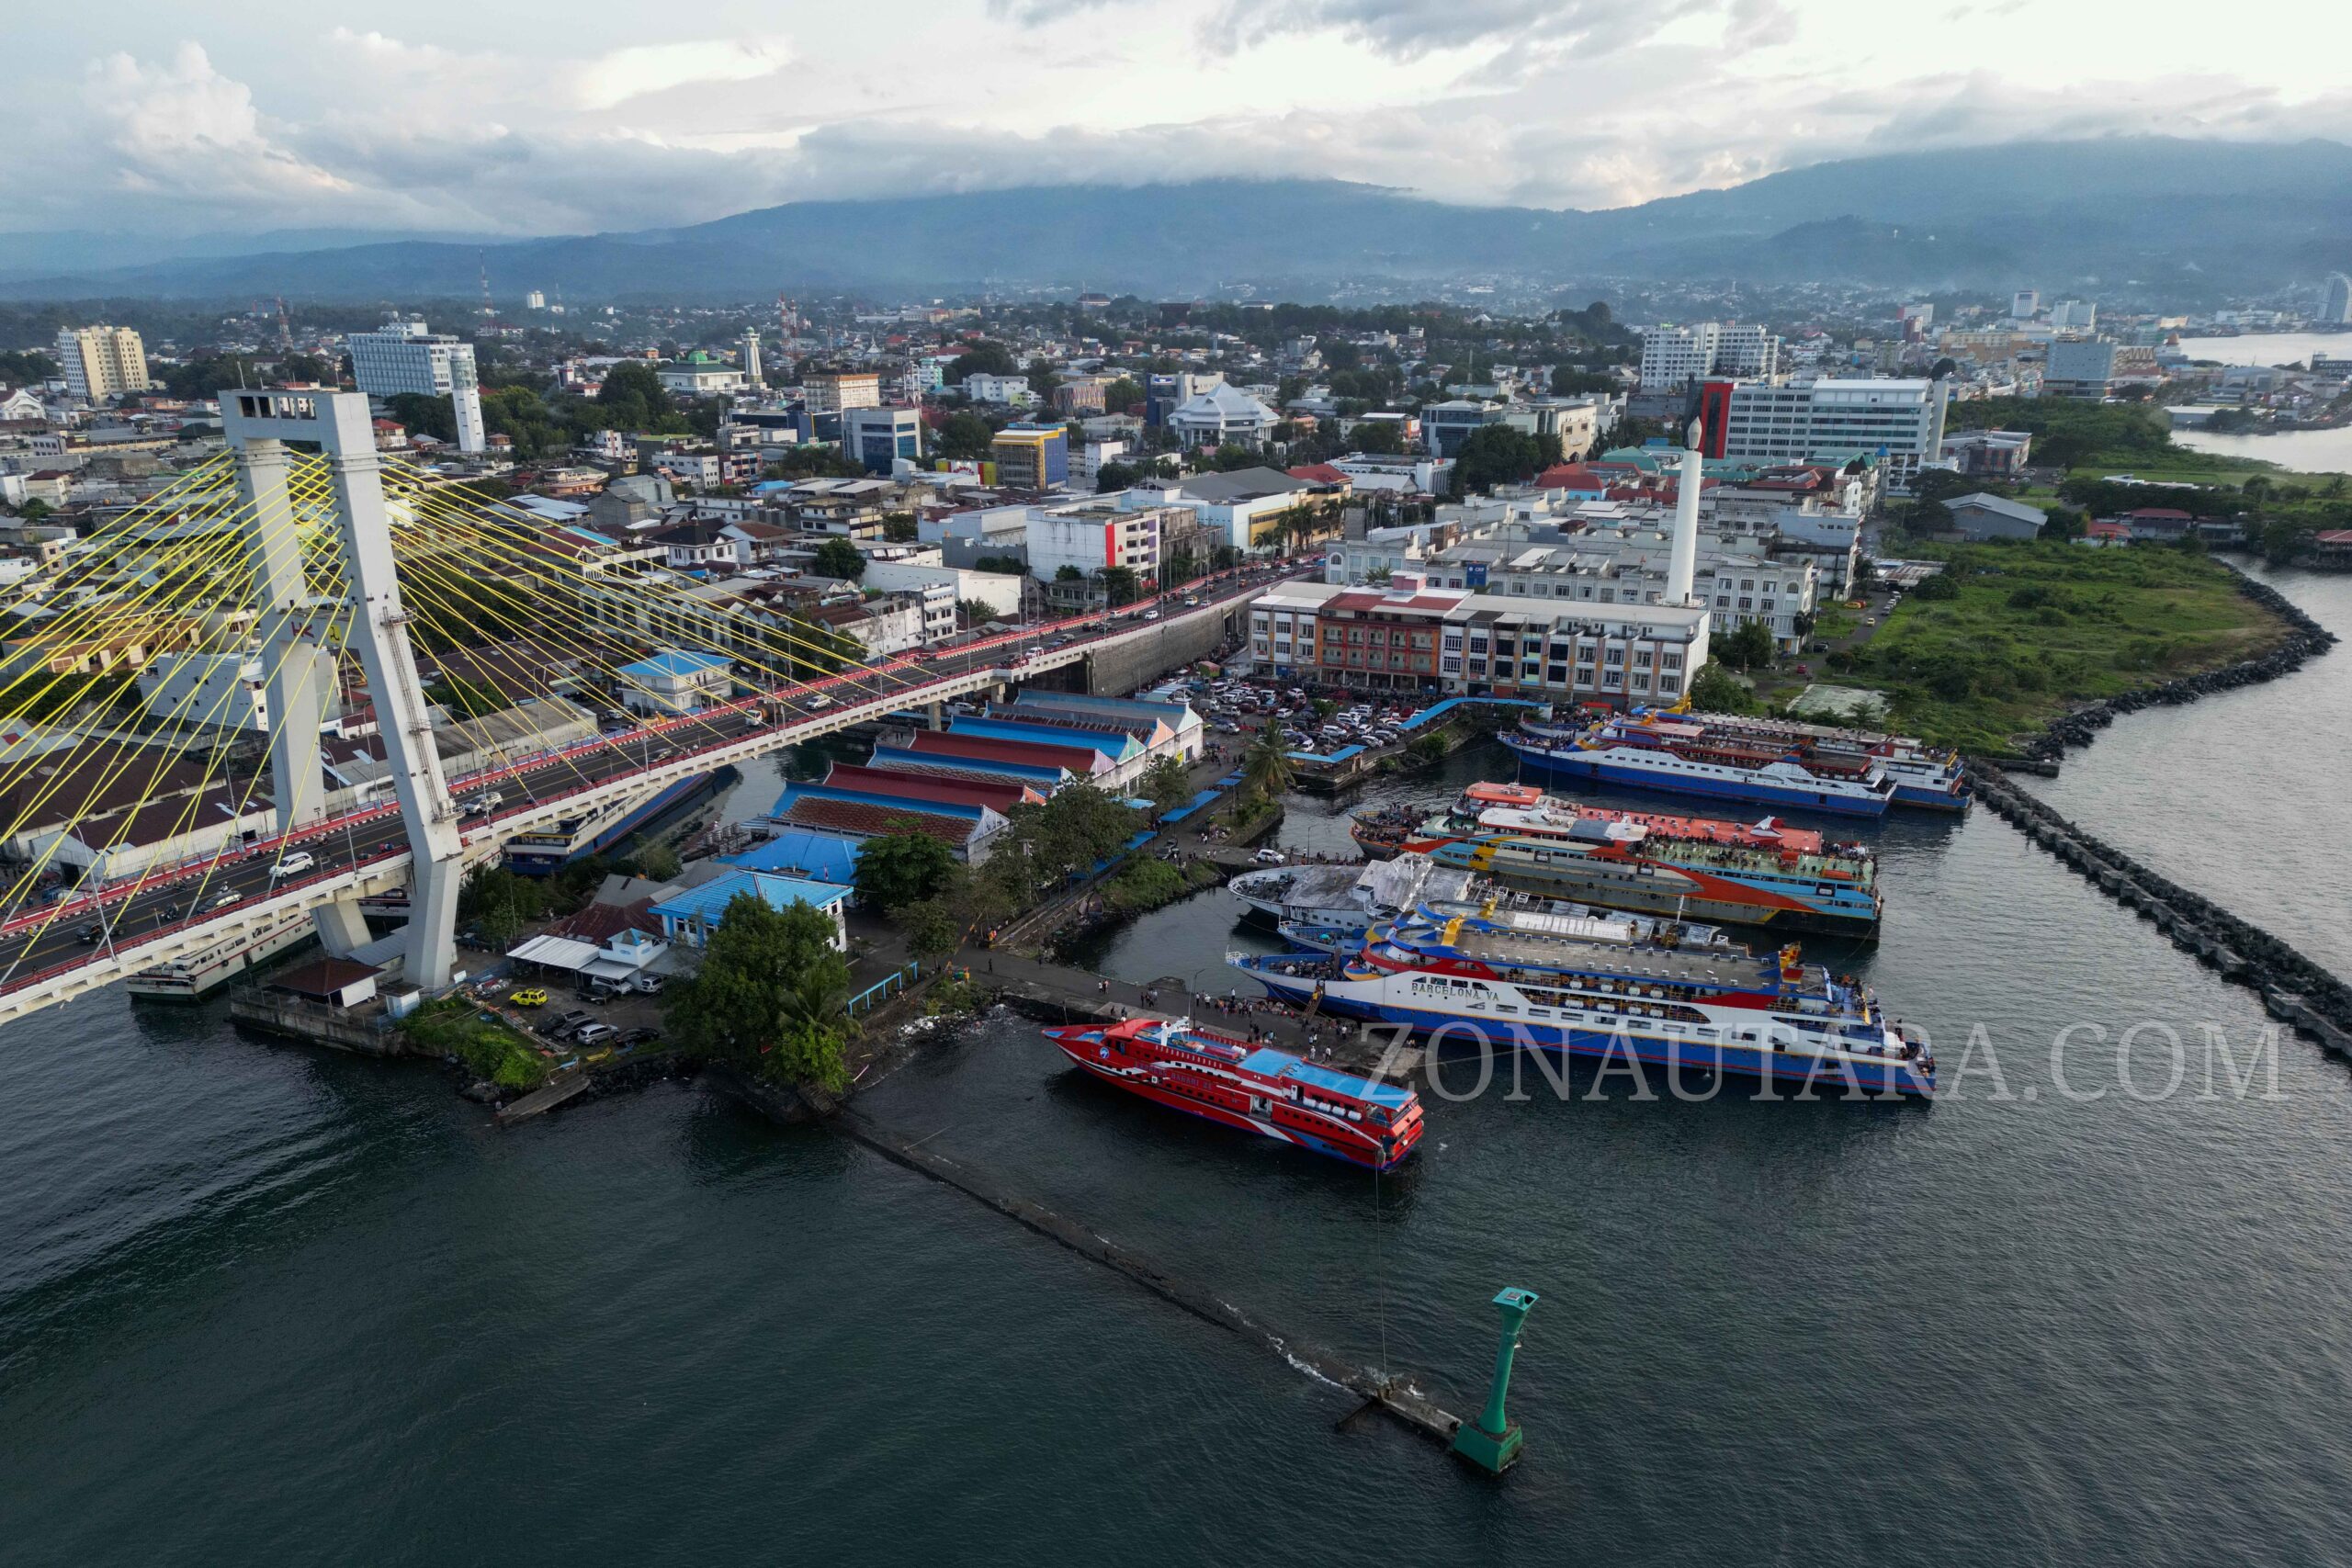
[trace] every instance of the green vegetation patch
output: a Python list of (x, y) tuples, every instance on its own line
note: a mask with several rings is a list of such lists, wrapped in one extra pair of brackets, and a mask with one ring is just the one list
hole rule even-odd
[(1915, 553), (1947, 559), (1945, 578), (1911, 594), (1868, 645), (1827, 660), (1838, 680), (1886, 692), (1896, 726), (1939, 743), (1997, 753), (2075, 705), (2256, 656), (2283, 638), (2286, 628), (2273, 615), (2238, 592), (2235, 574), (2199, 552), (2160, 547), (2093, 549), (2060, 540), (2033, 543), (1915, 547)]
[(415, 1048), (435, 1055), (458, 1056), (479, 1077), (510, 1090), (528, 1090), (547, 1081), (548, 1067), (527, 1039), (509, 1024), (457, 998), (447, 998), (423, 1005), (399, 1022), (399, 1029)]

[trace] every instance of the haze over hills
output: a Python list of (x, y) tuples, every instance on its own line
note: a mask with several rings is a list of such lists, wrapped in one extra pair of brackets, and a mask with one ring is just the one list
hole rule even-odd
[[(2267, 144), (2134, 138), (1883, 155), (1814, 165), (1738, 186), (1601, 211), (1453, 206), (1380, 187), (1331, 181), (1213, 180), (1177, 185), (1058, 186), (860, 201), (799, 202), (675, 229), (508, 242), (486, 247), (500, 297), (543, 288), (578, 302), (631, 298), (748, 299), (782, 289), (939, 290), (976, 287), (1057, 286), (1182, 297), (1246, 283), (1295, 299), (1322, 298), (1345, 284), (1401, 286), (1492, 276), (1540, 287), (1616, 277), (1851, 282), (1905, 288), (2144, 284), (2157, 288), (2252, 289), (2352, 267), (2352, 147), (2323, 141)], [(344, 299), (410, 299), (474, 293), (485, 254), (480, 242), (417, 239), (223, 255), (208, 254), (0, 283), (6, 298), (288, 296)]]

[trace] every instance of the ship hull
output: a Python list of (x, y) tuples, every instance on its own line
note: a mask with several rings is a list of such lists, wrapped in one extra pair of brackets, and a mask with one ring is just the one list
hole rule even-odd
[(715, 772), (682, 780), (609, 823), (589, 826), (560, 845), (530, 841), (530, 836), (511, 842), (502, 851), (505, 868), (527, 875), (548, 875), (579, 860), (596, 854), (624, 840), (655, 820), (695, 801), (716, 787), (718, 775)]
[(1807, 904), (1786, 894), (1746, 888), (1726, 874), (1697, 874), (1666, 863), (1650, 871), (1630, 862), (1585, 862), (1573, 858), (1522, 862), (1485, 853), (1470, 840), (1432, 846), (1430, 852), (1444, 863), (1460, 863), (1507, 886), (1544, 897), (1708, 925), (1727, 924), (1762, 928), (1781, 932), (1833, 935), (1865, 941), (1876, 938), (1881, 915), (1876, 899), (1858, 896), (1844, 903)]
[[(1567, 1056), (1636, 1062), (1667, 1068), (1686, 1068), (1882, 1095), (1927, 1098), (1933, 1094), (1933, 1084), (1897, 1059), (1856, 1061), (1566, 1026), (1519, 1019), (1476, 1018), (1405, 1007), (1357, 992), (1363, 988), (1340, 980), (1320, 986), (1319, 1011), (1368, 1021), (1399, 1024), (1441, 1044), (1444, 1039), (1488, 1039)], [(1316, 999), (1318, 987), (1246, 969), (1275, 998), (1303, 1006)]]
[(1507, 736), (1501, 738), (1527, 767), (1548, 775), (1627, 788), (1708, 798), (1727, 799), (1864, 819), (1883, 819), (1890, 798), (1882, 794), (1804, 788), (1738, 776), (1735, 773), (1707, 774), (1645, 769), (1612, 761), (1603, 752), (1564, 751), (1529, 745)]
[(1363, 1168), (1388, 1171), (1404, 1163), (1418, 1146), (1418, 1138), (1408, 1143), (1385, 1162), (1368, 1150), (1353, 1147), (1301, 1129), (1283, 1128), (1235, 1111), (1173, 1091), (1159, 1084), (1093, 1058), (1080, 1029), (1067, 1032), (1046, 1031), (1047, 1036), (1071, 1063), (1084, 1070), (1090, 1077), (1164, 1108), (1175, 1110), (1236, 1132), (1266, 1137)]
[(252, 938), (228, 939), (186, 960), (135, 973), (120, 982), (128, 994), (149, 1000), (197, 1001), (233, 979), (311, 939), (316, 930), (308, 911), (275, 921)]

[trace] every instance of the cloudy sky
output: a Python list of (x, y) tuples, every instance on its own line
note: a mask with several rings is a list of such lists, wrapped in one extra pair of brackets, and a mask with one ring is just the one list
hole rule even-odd
[(2352, 89), (2326, 64), (2345, 33), (2340, 0), (707, 0), (669, 8), (634, 0), (407, 0), (401, 6), (110, 2), (20, 12), (11, 21), (11, 154), (0, 163), (0, 231), (97, 228), (175, 232), (299, 226), (532, 233), (633, 228), (698, 220), (799, 197), (874, 196), (1081, 180), (1127, 183), (1211, 175), (1332, 176), (1403, 186), (1447, 201), (1614, 207), (1856, 152), (2129, 131), (2270, 139), (2352, 135)]

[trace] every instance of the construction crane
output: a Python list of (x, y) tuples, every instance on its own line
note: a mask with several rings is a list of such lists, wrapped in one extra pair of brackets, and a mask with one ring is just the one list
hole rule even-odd
[(487, 273), (486, 251), (478, 252), (481, 299), (481, 314), (486, 319), (493, 318), (495, 313), (492, 299)]

